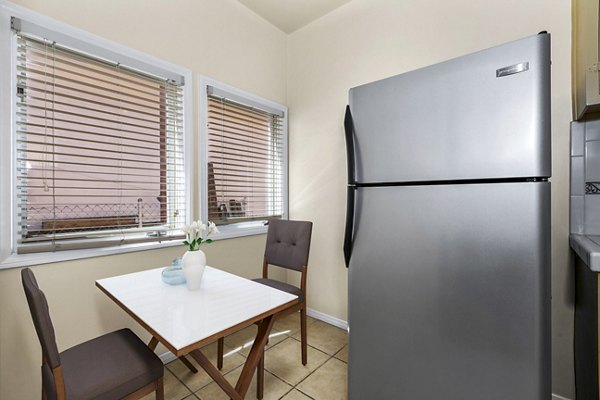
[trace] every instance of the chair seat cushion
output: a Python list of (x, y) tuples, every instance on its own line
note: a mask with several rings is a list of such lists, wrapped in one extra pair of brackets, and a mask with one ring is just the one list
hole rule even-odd
[(129, 329), (123, 329), (99, 337), (73, 347), (60, 354), (66, 389), (67, 399), (119, 399), (159, 379), (164, 373), (163, 365), (160, 359)]
[(257, 279), (253, 279), (253, 281), (275, 288), (286, 292), (298, 296), (301, 303), (304, 301), (304, 297), (303, 293), (300, 288), (283, 282), (271, 279), (259, 278)]

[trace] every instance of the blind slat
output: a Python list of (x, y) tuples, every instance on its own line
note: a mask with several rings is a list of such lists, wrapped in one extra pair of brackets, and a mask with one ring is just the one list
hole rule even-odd
[[(65, 161), (64, 160), (58, 161), (50, 161), (50, 162), (40, 159), (36, 161), (48, 163), (53, 165), (55, 170), (61, 170), (58, 168), (62, 165), (75, 165), (83, 167), (89, 166), (101, 168), (105, 168), (122, 169), (123, 166), (111, 164), (92, 164), (83, 162)], [(144, 167), (136, 166), (134, 170), (143, 171), (161, 171), (160, 165), (154, 168), (150, 167)], [(27, 158), (19, 157), (16, 159), (25, 163), (29, 160)], [(175, 166), (179, 167), (183, 167), (183, 163)], [(19, 168), (20, 171), (27, 168)], [(128, 167), (128, 169), (133, 169), (132, 167)]]
[[(135, 141), (141, 141), (139, 137), (148, 137), (155, 140), (142, 142), (156, 142), (157, 135), (138, 132), (127, 132), (111, 130), (106, 129), (101, 131), (98, 127), (96, 130), (90, 130), (74, 129), (66, 127), (56, 127), (51, 124), (47, 125), (28, 122), (17, 121), (17, 125), (22, 129), (16, 131), (19, 133), (28, 134), (32, 132), (36, 132), (34, 128), (38, 128), (38, 132), (43, 132), (45, 135), (47, 131), (55, 132), (53, 133), (68, 132), (74, 133), (77, 135), (88, 135), (110, 137), (127, 140), (131, 137), (124, 137), (122, 133), (129, 133), (135, 136)], [(167, 140), (171, 140), (175, 136), (179, 135), (182, 132), (167, 130)], [(113, 133), (114, 134), (105, 133), (105, 130)]]
[[(49, 47), (54, 54), (64, 54), (68, 59), (81, 61), (84, 65), (93, 66), (97, 66), (110, 69), (121, 63), (117, 60), (109, 60), (103, 57), (94, 57), (89, 54), (94, 54), (93, 50), (88, 54), (72, 49), (68, 45), (64, 46), (60, 43), (57, 43), (50, 38), (55, 35), (51, 32), (44, 32), (40, 35), (26, 33), (28, 29), (33, 27), (33, 24), (26, 24), (24, 31), (19, 33), (17, 41), (29, 47), (37, 46), (47, 52)], [(130, 79), (142, 81), (165, 81), (165, 77), (169, 77), (174, 82), (174, 86), (181, 86), (184, 78), (175, 74), (170, 71), (164, 70), (158, 73), (148, 73), (144, 72), (144, 68), (138, 69), (133, 69), (125, 67), (121, 69), (122, 73), (128, 75)], [(149, 71), (156, 71), (155, 66), (147, 65)], [(127, 60), (127, 55), (121, 54), (115, 56), (119, 59), (124, 56)], [(48, 33), (52, 36), (48, 39), (44, 39)], [(132, 66), (139, 63), (133, 62)], [(37, 31), (38, 27), (33, 28)]]
[[(79, 102), (81, 104), (87, 104), (87, 103), (110, 108), (115, 108), (115, 104), (114, 100), (108, 99), (105, 101), (102, 99), (79, 96), (67, 93), (63, 91), (59, 92), (50, 92), (50, 91), (35, 87), (29, 87), (26, 94), (24, 92), (22, 97), (31, 97), (32, 93), (37, 95), (38, 98), (43, 95), (47, 98), (49, 97), (48, 102), (52, 99), (66, 99)], [(129, 107), (125, 104), (121, 103), (119, 108), (124, 111), (128, 111), (138, 113), (142, 115), (147, 115), (152, 116), (156, 115), (165, 116), (167, 112), (167, 107), (159, 103), (159, 106), (154, 108), (144, 107), (133, 105)], [(182, 115), (182, 107), (174, 107), (169, 107), (168, 113), (174, 116), (178, 117)]]
[(236, 132), (222, 129), (220, 130), (209, 128), (210, 137), (210, 141), (219, 143), (218, 142), (227, 140), (232, 141), (243, 143), (252, 143), (258, 145), (263, 144), (267, 147), (271, 147), (274, 143), (278, 145), (282, 142), (283, 138), (275, 133), (273, 133), (268, 137), (262, 137), (258, 136), (246, 135), (241, 132)]
[(234, 121), (228, 120), (221, 120), (219, 121), (209, 120), (209, 129), (216, 131), (226, 131), (232, 133), (245, 134), (249, 134), (248, 137), (256, 136), (257, 138), (262, 136), (269, 137), (274, 133), (276, 136), (279, 130), (272, 128), (267, 130), (265, 127), (253, 126), (249, 126), (235, 123)]
[[(132, 121), (136, 121), (142, 123), (147, 123), (151, 126), (140, 124), (133, 124), (130, 126), (140, 126), (144, 128), (148, 128), (161, 123), (161, 117), (154, 115), (155, 119), (151, 120), (135, 114), (122, 112), (119, 108), (115, 108), (113, 112), (85, 106), (47, 100), (30, 96), (30, 99), (44, 104), (36, 105), (31, 104), (26, 105), (20, 102), (16, 106), (29, 110), (47, 111), (49, 108), (54, 113), (59, 113), (77, 117), (97, 119), (103, 121), (123, 123), (113, 118), (99, 117), (90, 117), (90, 115), (98, 115), (115, 117), (119, 119), (123, 118)], [(174, 122), (163, 122), (164, 125), (174, 125)], [(58, 109), (52, 106), (48, 107), (49, 104), (58, 105)], [(41, 114), (32, 112), (30, 114), (39, 116)], [(69, 109), (74, 111), (67, 111)]]
[[(156, 141), (124, 138), (122, 136), (97, 133), (92, 133), (80, 132), (76, 132), (86, 138), (86, 143), (90, 143), (114, 145), (114, 141), (107, 141), (91, 139), (88, 137), (108, 138), (123, 141), (128, 148), (132, 148), (161, 151), (159, 147), (155, 147), (143, 146), (143, 144), (161, 145)], [(37, 139), (47, 137), (47, 135), (42, 132), (36, 132), (30, 131), (26, 132), (20, 131), (16, 132), (26, 134), (21, 136), (33, 137)], [(70, 136), (57, 135), (55, 131), (51, 138), (68, 141), (71, 140), (77, 140)], [(175, 147), (179, 144), (167, 137), (167, 146), (171, 147)], [(28, 143), (33, 143), (33, 141), (25, 139), (25, 140), (18, 138), (16, 142), (25, 144)], [(135, 145), (132, 143), (140, 143), (139, 145)]]
[[(77, 76), (83, 79), (92, 79), (100, 83), (114, 84), (116, 80), (125, 88), (129, 90), (135, 90), (144, 93), (153, 93), (149, 91), (143, 89), (154, 90), (158, 88), (177, 95), (181, 90), (170, 85), (166, 85), (164, 81), (157, 81), (152, 84), (143, 83), (139, 81), (128, 79), (126, 75), (121, 73), (113, 74), (116, 70), (98, 69), (92, 69), (81, 64), (74, 63), (60, 57), (36, 58), (35, 55), (44, 57), (42, 53), (30, 49), (26, 49), (27, 55), (34, 56), (34, 59), (21, 56), (17, 58), (17, 70), (21, 75), (34, 74), (45, 74), (50, 68), (57, 75), (56, 71), (64, 75)], [(59, 65), (69, 66), (65, 69)]]
[[(65, 123), (79, 127), (80, 126), (84, 126), (88, 128), (92, 128), (101, 130), (114, 131), (118, 131), (124, 133), (138, 134), (141, 135), (148, 134), (147, 132), (143, 132), (125, 129), (121, 127), (109, 127), (97, 124), (87, 123), (79, 121), (74, 121), (67, 119), (62, 118), (58, 118), (46, 117), (45, 120), (54, 123)], [(17, 116), (25, 119), (29, 116), (26, 114), (17, 111)], [(52, 129), (56, 126), (53, 124), (49, 124), (44, 126), (46, 130), (47, 129)], [(27, 124), (27, 121), (17, 121), (17, 125), (23, 124)], [(57, 129), (61, 129), (60, 124)]]
[[(17, 81), (18, 86), (44, 92), (51, 94), (56, 91), (60, 92), (75, 93), (79, 93), (83, 101), (90, 96), (94, 99), (99, 98), (117, 103), (122, 103), (154, 110), (158, 109), (157, 105), (162, 105), (159, 99), (155, 100), (122, 92), (108, 90), (99, 85), (93, 85), (75, 81), (73, 80), (59, 79), (58, 82), (54, 81), (50, 81), (44, 76), (36, 78), (27, 76), (18, 76)], [(77, 84), (86, 88), (87, 90), (72, 86), (71, 84)], [(42, 83), (45, 87), (39, 87)], [(154, 97), (165, 97), (158, 95)], [(119, 97), (113, 96), (118, 94)], [(66, 81), (63, 83), (59, 82)], [(180, 104), (175, 105), (180, 106)]]

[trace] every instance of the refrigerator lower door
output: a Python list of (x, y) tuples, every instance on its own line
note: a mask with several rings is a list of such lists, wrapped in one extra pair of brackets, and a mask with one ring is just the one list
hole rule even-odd
[(550, 182), (452, 185), (373, 187), (357, 189), (355, 233), (349, 271), (349, 399), (472, 400), (548, 400), (551, 394), (550, 347)]

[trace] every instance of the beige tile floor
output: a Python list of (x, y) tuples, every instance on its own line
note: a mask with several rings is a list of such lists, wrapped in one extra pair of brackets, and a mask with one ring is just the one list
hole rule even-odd
[[(347, 335), (345, 331), (321, 321), (308, 317), (308, 363), (304, 367), (301, 362), (299, 313), (285, 318), (276, 322), (270, 336), (270, 340), (265, 353), (265, 377), (264, 400), (337, 400), (347, 399)], [(174, 360), (165, 366), (165, 400), (219, 400), (228, 398), (203, 370), (199, 369), (199, 373), (193, 374), (178, 360)], [(223, 371), (226, 379), (235, 385), (251, 346), (251, 342), (256, 333), (256, 326), (251, 326), (230, 336), (225, 339), (225, 354)], [(203, 352), (216, 366), (216, 343), (203, 348)], [(245, 399), (256, 399), (256, 379), (255, 377)], [(143, 398), (149, 400), (154, 398), (153, 394)]]

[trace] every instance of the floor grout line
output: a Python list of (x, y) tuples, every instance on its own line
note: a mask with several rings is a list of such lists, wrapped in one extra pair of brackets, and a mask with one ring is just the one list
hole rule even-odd
[[(317, 400), (311, 396), (300, 389), (298, 386), (319, 370), (321, 368), (328, 362), (332, 359), (334, 359), (343, 363), (348, 364), (345, 362), (335, 357), (335, 355), (342, 351), (347, 344), (344, 345), (339, 349), (332, 354), (330, 354), (308, 343), (307, 342), (307, 346), (315, 350), (328, 356), (324, 362), (319, 365), (311, 372), (307, 376), (303, 378), (295, 385), (287, 381), (280, 377), (276, 374), (265, 367), (265, 370), (270, 373), (278, 379), (287, 384), (293, 387), (281, 397), (278, 399), (281, 399), (294, 390), (296, 390), (312, 400)], [(288, 334), (287, 337), (301, 343), (301, 340), (296, 338), (291, 335), (293, 334)], [(283, 342), (288, 339), (285, 339), (277, 343), (267, 350), (265, 352)]]
[(276, 377), (283, 382), (289, 385), (305, 394), (305, 393), (296, 387), (299, 385), (318, 370), (333, 357), (328, 355), (329, 359), (328, 357), (324, 362), (319, 365), (305, 377), (303, 378), (296, 384), (295, 385), (285, 380), (284, 378), (280, 377), (265, 367), (266, 372), (267, 371)]

